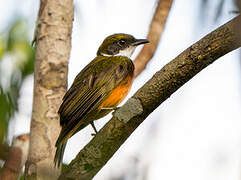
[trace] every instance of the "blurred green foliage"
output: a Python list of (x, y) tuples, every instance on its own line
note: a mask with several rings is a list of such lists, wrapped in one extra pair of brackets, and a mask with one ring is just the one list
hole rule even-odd
[(9, 29), (5, 32), (0, 33), (0, 143), (6, 140), (9, 121), (14, 114), (14, 112), (18, 110), (18, 102), (19, 94), (24, 78), (28, 75), (33, 73), (34, 67), (34, 50), (31, 45), (28, 36), (28, 28), (26, 22), (23, 20), (17, 20), (11, 25)]

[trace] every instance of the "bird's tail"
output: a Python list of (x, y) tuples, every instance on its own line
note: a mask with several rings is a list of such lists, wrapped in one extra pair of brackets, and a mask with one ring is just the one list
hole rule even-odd
[(56, 151), (54, 159), (55, 166), (60, 167), (61, 164), (63, 159), (64, 152), (66, 145), (67, 142), (63, 143), (56, 144), (57, 149), (56, 147)]

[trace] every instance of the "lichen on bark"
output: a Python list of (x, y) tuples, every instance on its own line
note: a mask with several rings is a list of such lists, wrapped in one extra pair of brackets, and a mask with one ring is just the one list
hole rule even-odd
[(117, 110), (113, 112), (113, 117), (115, 117), (119, 120), (125, 123), (126, 123), (132, 118), (141, 114), (142, 114), (143, 110), (143, 108), (140, 100), (139, 99), (131, 98), (121, 107), (123, 108), (118, 108)]

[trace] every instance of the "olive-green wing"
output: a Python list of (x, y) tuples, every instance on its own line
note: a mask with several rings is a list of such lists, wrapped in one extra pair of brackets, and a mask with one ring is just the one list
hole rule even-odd
[(64, 97), (63, 102), (59, 110), (60, 118), (60, 122), (62, 126), (62, 130), (57, 143), (65, 141), (79, 130), (81, 126), (84, 127), (89, 124), (85, 120), (87, 114), (94, 110), (96, 110), (99, 106), (108, 96), (114, 88), (118, 86), (121, 82), (128, 74), (128, 70), (126, 62), (120, 61), (116, 58), (108, 59), (108, 57), (102, 57), (101, 61), (98, 59), (92, 62), (82, 71), (79, 74), (76, 78), (73, 84)]

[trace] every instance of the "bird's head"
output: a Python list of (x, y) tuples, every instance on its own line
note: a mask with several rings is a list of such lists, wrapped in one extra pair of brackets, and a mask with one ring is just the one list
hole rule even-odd
[(137, 46), (143, 44), (148, 43), (149, 41), (145, 39), (137, 39), (135, 38), (131, 35), (127, 34), (123, 34), (119, 33), (120, 34), (114, 34), (107, 37), (102, 43), (97, 52), (97, 55), (100, 56), (126, 56), (130, 58), (134, 51)]

